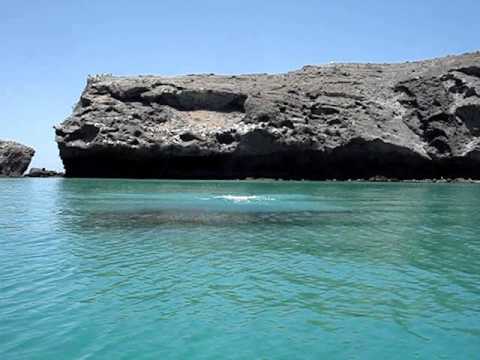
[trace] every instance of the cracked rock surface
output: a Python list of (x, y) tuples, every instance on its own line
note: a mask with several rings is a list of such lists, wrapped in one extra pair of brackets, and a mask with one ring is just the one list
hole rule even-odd
[(0, 140), (0, 176), (10, 176), (15, 177), (22, 176), (30, 164), (31, 160), (35, 153), (34, 149), (18, 143), (10, 141), (4, 141)]
[(56, 128), (56, 138), (67, 176), (92, 177), (237, 179), (245, 177), (299, 179), (364, 179), (376, 176), (399, 179), (415, 179), (449, 177), (480, 178), (480, 52), (425, 61), (396, 64), (332, 64), (320, 66), (307, 66), (297, 71), (274, 75), (263, 74), (230, 76), (196, 75), (173, 77), (144, 76), (128, 77), (100, 76), (90, 77), (72, 115)]

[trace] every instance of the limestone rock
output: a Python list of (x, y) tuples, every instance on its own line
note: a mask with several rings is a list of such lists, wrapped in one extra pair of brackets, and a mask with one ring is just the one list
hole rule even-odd
[(35, 152), (34, 149), (18, 143), (10, 141), (0, 141), (0, 176), (21, 176), (25, 172), (28, 167)]
[(98, 76), (89, 78), (85, 89), (71, 116), (56, 128), (56, 138), (67, 176), (163, 178), (224, 178), (350, 179), (380, 177), (399, 179), (446, 178), (480, 178), (480, 52), (432, 60), (399, 64), (332, 64), (320, 66), (307, 66), (297, 71), (274, 75), (244, 75), (234, 76), (194, 75), (174, 77), (141, 76), (135, 77)]

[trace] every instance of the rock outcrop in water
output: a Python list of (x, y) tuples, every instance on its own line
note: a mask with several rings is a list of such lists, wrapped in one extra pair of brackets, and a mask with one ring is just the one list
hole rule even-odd
[(51, 170), (50, 170), (43, 168), (31, 168), (29, 172), (23, 176), (28, 177), (34, 177), (38, 178), (55, 177), (62, 177), (65, 175), (62, 173), (58, 172)]
[(18, 143), (10, 141), (0, 141), (0, 176), (21, 176), (26, 170), (30, 164), (31, 160), (35, 153), (34, 149)]
[(350, 179), (378, 177), (409, 179), (450, 177), (480, 178), (480, 52), (426, 61), (397, 64), (332, 64), (321, 66), (306, 66), (300, 70), (278, 75), (243, 75), (237, 76), (191, 75), (171, 78), (151, 76), (127, 77), (99, 76), (90, 78), (72, 115), (56, 128), (56, 137), (67, 176), (90, 177), (191, 178), (217, 178), (230, 179), (252, 177), (302, 179)]

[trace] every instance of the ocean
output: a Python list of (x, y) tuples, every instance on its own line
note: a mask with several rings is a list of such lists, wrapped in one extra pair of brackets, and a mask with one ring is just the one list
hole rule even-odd
[(477, 359), (480, 355), (480, 185), (473, 184), (235, 181), (163, 181), (73, 179), (0, 179), (0, 359), (425, 359)]

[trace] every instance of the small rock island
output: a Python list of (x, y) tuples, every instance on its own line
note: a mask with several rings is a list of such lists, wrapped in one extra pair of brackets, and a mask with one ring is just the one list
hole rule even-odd
[(10, 141), (4, 141), (0, 140), (0, 176), (17, 177), (21, 177), (28, 167), (35, 153), (34, 149), (16, 142)]
[(105, 75), (90, 77), (72, 115), (55, 128), (57, 142), (67, 177), (105, 177), (227, 179), (259, 178), (308, 179), (366, 179), (377, 176), (392, 179), (480, 178), (480, 52), (431, 60), (396, 64), (331, 64), (320, 66), (306, 66), (300, 70), (276, 75), (263, 74), (230, 76), (192, 75), (173, 77), (142, 76), (120, 77)]

